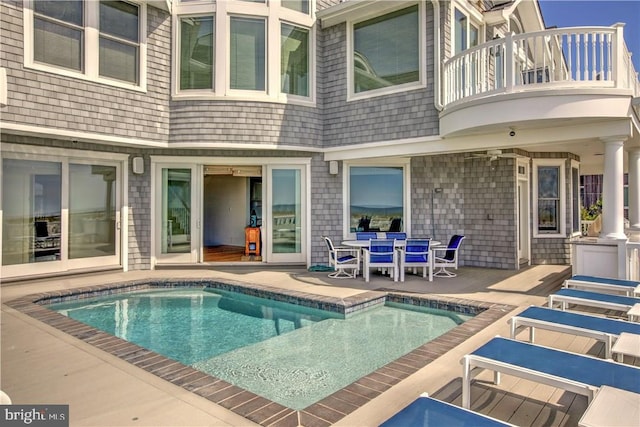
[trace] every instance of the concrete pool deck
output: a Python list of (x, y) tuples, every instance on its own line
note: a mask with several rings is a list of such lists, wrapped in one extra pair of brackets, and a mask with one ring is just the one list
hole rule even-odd
[[(327, 273), (311, 272), (302, 269), (258, 270), (251, 268), (218, 268), (210, 270), (162, 270), (122, 273), (109, 273), (2, 284), (2, 354), (0, 377), (1, 387), (16, 404), (69, 404), (71, 425), (118, 426), (140, 425), (159, 426), (243, 426), (256, 424), (227, 409), (9, 307), (5, 303), (30, 294), (72, 289), (93, 285), (151, 278), (207, 278), (264, 284), (273, 287), (337, 298), (348, 298), (373, 290), (392, 290), (398, 292), (429, 294), (524, 307), (543, 304), (548, 293), (558, 288), (571, 270), (565, 266), (536, 266), (519, 272), (468, 268), (460, 268), (458, 277), (452, 279), (436, 278), (432, 283), (409, 274), (405, 283), (395, 283), (384, 277), (374, 277), (368, 285), (361, 279), (328, 279)], [(470, 352), (495, 335), (507, 336), (509, 312), (496, 322), (460, 343), (416, 372), (398, 382), (368, 402), (333, 423), (340, 426), (378, 425), (425, 391), (438, 398), (459, 404), (461, 367), (459, 361), (463, 355)], [(586, 406), (586, 400), (572, 394), (505, 376), (503, 383), (498, 387), (480, 381), (473, 389), (473, 409), (519, 425), (575, 425)], [(590, 340), (563, 336), (540, 331), (537, 341), (582, 352), (599, 352), (598, 346)], [(273, 425), (296, 425), (281, 421)]]

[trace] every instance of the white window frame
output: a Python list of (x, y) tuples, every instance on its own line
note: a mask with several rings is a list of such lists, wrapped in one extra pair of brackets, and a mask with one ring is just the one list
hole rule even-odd
[[(387, 9), (375, 14), (360, 17), (354, 20), (347, 21), (347, 56), (347, 102), (371, 98), (425, 88), (427, 85), (425, 52), (426, 28), (425, 7), (423, 2), (412, 3), (400, 2), (389, 2), (395, 7)], [(377, 89), (356, 93), (354, 89), (354, 26), (359, 23), (373, 18), (382, 16), (410, 7), (417, 5), (418, 7), (418, 15), (419, 21), (418, 25), (419, 77), (418, 81), (405, 83)]]
[[(212, 2), (178, 2), (173, 5), (172, 24), (172, 68), (171, 91), (172, 99), (183, 100), (216, 99), (293, 104), (307, 106), (316, 106), (316, 45), (315, 0), (310, 1), (310, 14), (305, 14), (283, 7), (278, 0), (261, 3), (249, 2), (240, 0)], [(180, 42), (179, 23), (181, 18), (187, 16), (214, 16), (215, 23), (214, 48), (214, 90), (179, 90), (179, 46)], [(230, 17), (243, 17), (249, 19), (265, 19), (266, 50), (265, 91), (260, 91), (230, 89)], [(282, 93), (280, 84), (281, 52), (280, 40), (281, 36), (281, 22), (309, 30), (309, 96), (306, 97)]]
[[(566, 159), (533, 159), (532, 163), (533, 171), (532, 191), (533, 197), (533, 238), (562, 238), (566, 237), (566, 219), (567, 215), (566, 196)], [(559, 167), (559, 210), (558, 214), (559, 228), (559, 233), (541, 233), (538, 227), (539, 223), (538, 212), (538, 167)]]
[(147, 22), (147, 7), (146, 2), (128, 0), (124, 1), (135, 5), (139, 8), (139, 34), (138, 83), (136, 84), (105, 77), (99, 76), (99, 42), (100, 38), (99, 25), (99, 1), (84, 1), (84, 48), (82, 53), (84, 61), (84, 71), (76, 71), (34, 61), (34, 2), (39, 0), (24, 0), (23, 16), (24, 34), (24, 67), (37, 70), (88, 81), (143, 92), (147, 92), (147, 40), (146, 36)]
[(343, 238), (346, 240), (351, 239), (355, 239), (355, 233), (350, 231), (350, 171), (351, 167), (403, 167), (403, 218), (404, 232), (411, 237), (411, 162), (409, 158), (401, 158), (397, 159), (368, 161), (343, 161)]
[(467, 17), (467, 47), (465, 50), (472, 48), (474, 46), (469, 46), (469, 37), (470, 33), (469, 28), (470, 24), (478, 28), (478, 42), (476, 46), (484, 43), (485, 35), (485, 25), (483, 22), (482, 15), (474, 8), (463, 2), (458, 1), (452, 4), (450, 20), (451, 24), (451, 55), (452, 57), (456, 55), (455, 50), (456, 42), (455, 38), (456, 10), (458, 11)]
[[(215, 91), (216, 77), (216, 37), (217, 17), (215, 13), (203, 14), (185, 14), (178, 16), (174, 16), (173, 19), (175, 29), (174, 33), (176, 34), (174, 39), (177, 45), (173, 49), (173, 57), (172, 62), (176, 65), (174, 66), (175, 74), (175, 84), (176, 90), (183, 93), (207, 95)], [(213, 59), (212, 82), (212, 89), (180, 89), (181, 69), (181, 33), (182, 19), (189, 18), (208, 18), (208, 17), (212, 18), (214, 31), (213, 38), (212, 55)]]

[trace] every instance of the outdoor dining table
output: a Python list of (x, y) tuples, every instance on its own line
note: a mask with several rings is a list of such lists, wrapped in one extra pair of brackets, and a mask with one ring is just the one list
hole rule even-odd
[[(342, 245), (356, 248), (368, 248), (370, 241), (368, 240), (346, 240), (342, 241)], [(395, 242), (395, 248), (400, 249), (404, 248), (406, 245), (406, 240), (396, 239)], [(442, 244), (442, 242), (435, 240), (430, 240), (429, 248), (429, 252), (431, 253), (431, 248), (438, 246)], [(431, 266), (431, 271), (433, 271), (434, 258), (430, 253), (429, 259)], [(432, 280), (432, 276), (430, 274), (430, 280)]]
[[(340, 243), (345, 246), (365, 248), (369, 248), (369, 240), (345, 240)], [(406, 246), (406, 240), (402, 240), (396, 239), (395, 241), (395, 245), (398, 249)], [(429, 248), (443, 244), (440, 241), (430, 240)]]

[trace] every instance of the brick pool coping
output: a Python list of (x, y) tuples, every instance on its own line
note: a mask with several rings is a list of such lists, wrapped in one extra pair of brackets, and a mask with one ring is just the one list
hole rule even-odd
[[(264, 426), (291, 427), (301, 426), (318, 427), (330, 426), (482, 330), (517, 307), (509, 305), (489, 303), (455, 298), (405, 293), (390, 290), (370, 291), (345, 298), (331, 297), (229, 280), (222, 281), (207, 279), (165, 279), (161, 280), (141, 280), (99, 285), (52, 292), (31, 294), (5, 303), (6, 305), (187, 390), (211, 401), (247, 419)], [(444, 309), (464, 314), (475, 314), (473, 318), (317, 402), (301, 410), (292, 409), (210, 375), (48, 309), (45, 305), (56, 303), (141, 290), (180, 287), (209, 288), (238, 292), (254, 296), (326, 310), (346, 315), (386, 301)]]

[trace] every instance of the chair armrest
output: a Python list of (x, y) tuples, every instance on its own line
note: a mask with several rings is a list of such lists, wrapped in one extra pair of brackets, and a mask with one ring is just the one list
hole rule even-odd
[(336, 254), (343, 253), (354, 254), (358, 256), (358, 258), (360, 253), (359, 248), (358, 248), (342, 246), (338, 247), (334, 247)]
[(439, 247), (431, 247), (430, 250), (434, 252), (434, 256), (435, 254), (435, 252), (440, 251), (446, 251), (444, 252), (451, 250), (457, 250), (455, 249), (450, 249), (446, 247), (441, 247), (437, 246)]

